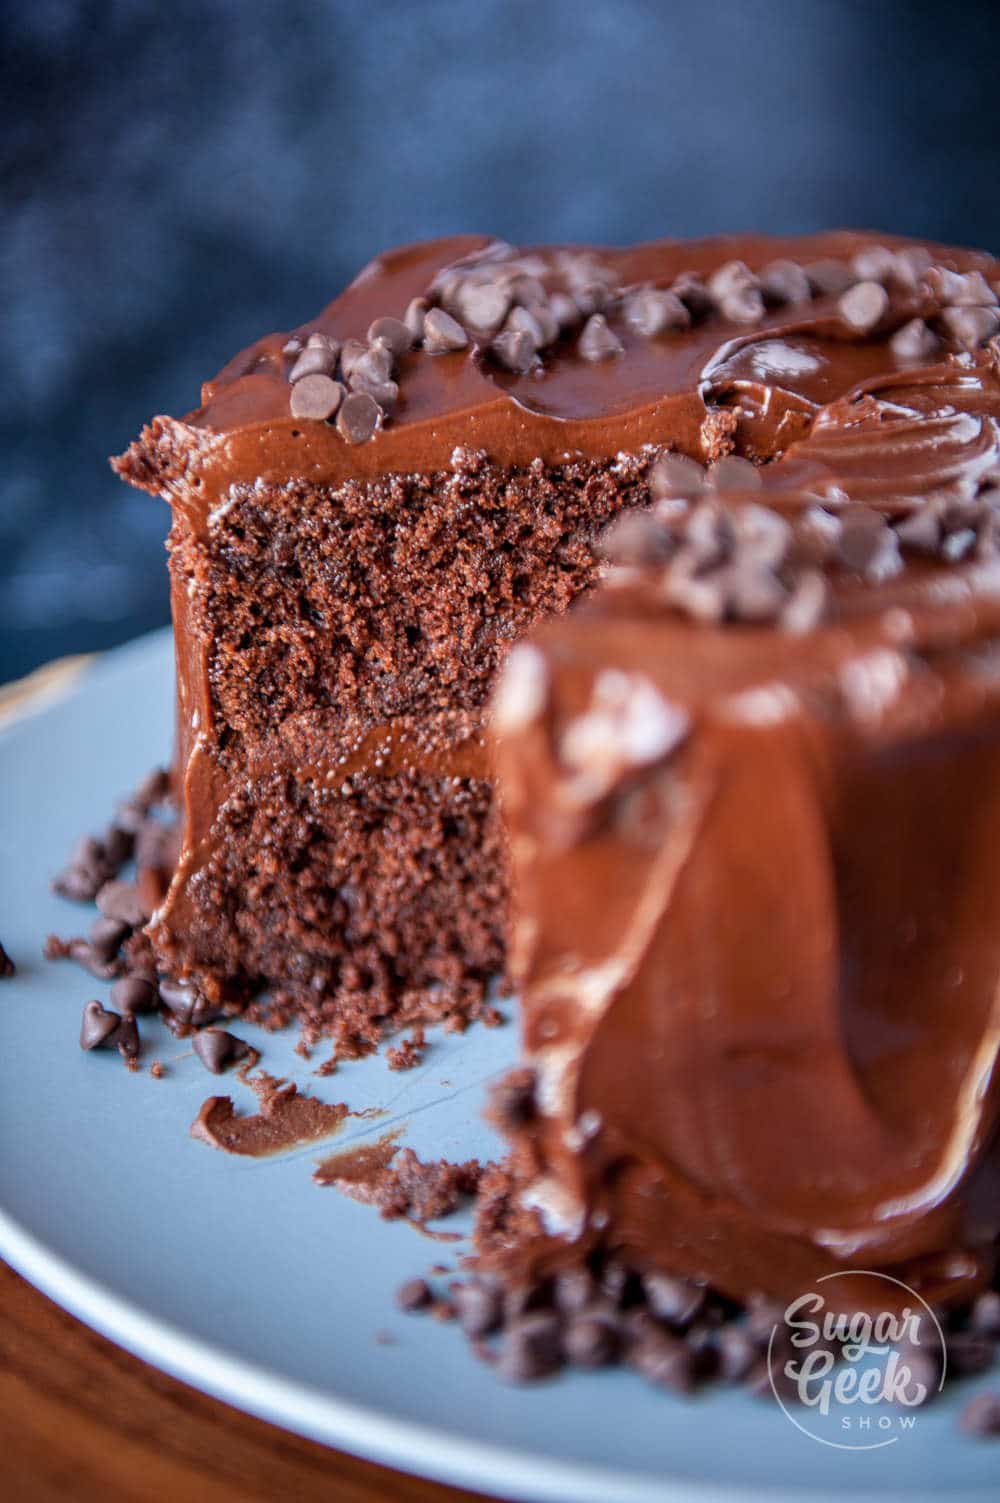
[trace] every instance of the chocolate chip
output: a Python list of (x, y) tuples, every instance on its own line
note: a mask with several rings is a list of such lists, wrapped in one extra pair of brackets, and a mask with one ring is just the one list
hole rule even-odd
[(597, 1294), (597, 1286), (593, 1276), (588, 1269), (581, 1267), (565, 1270), (556, 1276), (554, 1287), (554, 1297), (557, 1308), (567, 1312), (579, 1312), (592, 1303)]
[(1000, 1292), (988, 1291), (977, 1297), (973, 1304), (970, 1316), (970, 1325), (972, 1329), (1000, 1342)]
[(373, 321), (367, 332), (367, 337), (370, 344), (381, 343), (387, 346), (395, 357), (400, 357), (411, 349), (414, 337), (411, 330), (405, 321), (389, 316), (383, 316)]
[(806, 264), (803, 268), (816, 294), (823, 296), (836, 296), (842, 293), (854, 283), (855, 277), (846, 262), (833, 259), (825, 259)]
[(968, 1435), (983, 1438), (1000, 1437), (1000, 1392), (985, 1392), (976, 1395), (969, 1400), (961, 1412), (959, 1419), (960, 1428)]
[(131, 932), (131, 926), (112, 918), (102, 916), (95, 921), (91, 928), (89, 941), (92, 952), (101, 962), (108, 962), (116, 957), (122, 944)]
[(723, 1381), (735, 1383), (740, 1382), (749, 1374), (757, 1358), (758, 1350), (757, 1344), (746, 1330), (736, 1324), (726, 1324), (717, 1332), (716, 1342), (718, 1375)]
[(0, 942), (0, 978), (5, 979), (14, 976), (16, 972), (15, 964), (2, 944)]
[(895, 254), (885, 246), (873, 246), (857, 253), (851, 260), (851, 269), (855, 278), (859, 281), (873, 281), (881, 283), (896, 279), (897, 268)]
[(800, 264), (790, 260), (779, 259), (763, 267), (759, 274), (761, 290), (766, 302), (774, 304), (798, 304), (811, 301), (812, 289), (808, 276)]
[(991, 307), (997, 303), (997, 296), (981, 273), (975, 270), (964, 274), (954, 272), (942, 267), (934, 267), (927, 273), (927, 282), (932, 291), (946, 304), (963, 307)]
[(660, 1331), (649, 1334), (629, 1348), (627, 1356), (629, 1364), (650, 1382), (676, 1393), (688, 1393), (694, 1388), (695, 1370), (691, 1352), (682, 1339)]
[(192, 982), (176, 982), (164, 980), (159, 983), (160, 1000), (178, 1024), (199, 1027), (213, 1020), (222, 1010), (218, 1005), (210, 1002)]
[(582, 1313), (573, 1314), (566, 1324), (562, 1336), (565, 1355), (568, 1361), (578, 1367), (590, 1370), (607, 1366), (619, 1360), (622, 1349), (622, 1335), (617, 1323), (606, 1315)]
[(456, 310), (462, 323), (486, 334), (495, 334), (503, 323), (510, 306), (510, 291), (497, 281), (467, 282), (458, 287), (455, 300)]
[(411, 1278), (403, 1283), (396, 1289), (395, 1301), (399, 1309), (408, 1312), (412, 1312), (425, 1309), (431, 1304), (433, 1297), (432, 1291), (428, 1283), (422, 1278)]
[(712, 309), (712, 300), (701, 277), (692, 271), (680, 273), (675, 279), (671, 289), (687, 308), (693, 319), (704, 318)]
[[(929, 1403), (937, 1394), (941, 1377), (941, 1358), (927, 1346), (905, 1342), (897, 1348), (901, 1374), (904, 1367), (908, 1372), (908, 1377), (901, 1376), (901, 1382), (912, 1402)], [(918, 1400), (918, 1384), (925, 1390), (923, 1397)]]
[(743, 491), (760, 489), (762, 482), (758, 468), (749, 461), (735, 455), (726, 455), (708, 467), (705, 478), (708, 485), (718, 491)]
[(52, 888), (56, 894), (77, 901), (93, 901), (101, 887), (113, 875), (102, 844), (95, 837), (85, 836), (77, 843), (64, 870), (53, 879)]
[(889, 306), (889, 297), (884, 287), (878, 282), (866, 281), (857, 283), (842, 294), (837, 304), (838, 312), (846, 324), (853, 330), (860, 333), (868, 333), (877, 325)]
[(381, 426), (383, 413), (376, 400), (368, 392), (351, 392), (343, 401), (336, 418), (337, 429), (346, 442), (353, 445), (363, 443), (370, 439)]
[(784, 629), (794, 634), (802, 634), (816, 628), (825, 617), (829, 595), (829, 589), (824, 575), (818, 570), (808, 570), (799, 577), (781, 611), (780, 623)]
[(119, 1051), (123, 1058), (127, 1060), (133, 1060), (138, 1057), (140, 1050), (140, 1037), (137, 1024), (132, 1014), (127, 1014), (122, 1019), (115, 1033), (110, 1040)]
[(670, 498), (686, 498), (695, 496), (704, 490), (706, 482), (705, 470), (698, 462), (684, 455), (671, 453), (659, 456), (649, 471), (648, 480), (650, 495), (655, 501)]
[(599, 362), (623, 353), (623, 347), (620, 341), (609, 327), (603, 314), (594, 313), (587, 320), (578, 338), (576, 348), (581, 357), (589, 362)]
[(643, 337), (654, 337), (668, 330), (682, 330), (691, 325), (691, 313), (675, 292), (652, 288), (642, 288), (627, 296), (623, 305), (623, 316), (629, 327)]
[(303, 347), (303, 340), (297, 336), (291, 336), (282, 347), (282, 354), (289, 357), (297, 356), (301, 351)]
[(294, 384), (311, 375), (332, 375), (336, 364), (336, 351), (324, 346), (320, 347), (312, 346), (302, 351), (289, 372), (288, 381)]
[(115, 982), (111, 989), (110, 997), (113, 1004), (124, 1013), (139, 1014), (153, 1013), (159, 1004), (159, 994), (156, 984), (148, 977), (138, 974), (132, 974), (124, 977)]
[(535, 1093), (536, 1081), (535, 1072), (529, 1067), (519, 1067), (510, 1071), (491, 1087), (489, 1094), (489, 1113), (491, 1118), (503, 1131), (508, 1132), (524, 1126), (533, 1120), (536, 1112)]
[(630, 512), (616, 518), (594, 544), (598, 557), (620, 565), (635, 567), (642, 567), (665, 563), (675, 550), (676, 540), (669, 528), (647, 513)]
[(531, 369), (536, 359), (535, 342), (530, 335), (519, 329), (510, 329), (506, 333), (498, 334), (490, 346), (490, 353), (499, 364), (521, 376)]
[(944, 308), (939, 316), (939, 321), (948, 337), (963, 348), (970, 349), (978, 347), (994, 334), (1000, 326), (1000, 316), (996, 309), (977, 306), (957, 306)]
[(573, 329), (580, 321), (580, 311), (575, 300), (567, 293), (555, 291), (549, 295), (548, 305), (561, 330)]
[(923, 319), (915, 318), (902, 326), (890, 339), (890, 348), (896, 357), (905, 360), (927, 359), (938, 346), (938, 339)]
[(530, 310), (521, 306), (514, 306), (508, 315), (500, 339), (509, 334), (526, 334), (530, 340), (533, 350), (537, 351), (546, 343), (545, 334), (538, 320)]
[(354, 368), (358, 361), (368, 354), (369, 347), (366, 342), (355, 338), (350, 338), (344, 342), (340, 354), (340, 370), (343, 381), (349, 381)]
[(392, 377), (394, 365), (393, 351), (387, 343), (377, 341), (367, 347), (364, 353), (353, 361), (347, 380), (351, 388), (368, 390), (373, 386), (387, 381)]
[(722, 316), (734, 322), (745, 324), (758, 323), (764, 314), (764, 303), (758, 280), (745, 264), (739, 261), (731, 261), (719, 268), (708, 279), (708, 290)]
[(457, 1287), (454, 1292), (454, 1301), (459, 1321), (466, 1336), (472, 1339), (478, 1339), (491, 1333), (499, 1328), (503, 1314), (502, 1294), (499, 1288), (480, 1279), (474, 1279)]
[(145, 924), (149, 916), (141, 900), (137, 887), (132, 883), (117, 878), (104, 884), (98, 893), (96, 900), (98, 909), (106, 918), (114, 920), (131, 928), (139, 928)]
[(613, 1258), (608, 1260), (601, 1271), (599, 1283), (602, 1291), (613, 1304), (619, 1304), (623, 1301), (632, 1282), (629, 1270), (619, 1260)]
[(122, 1020), (119, 1014), (105, 1009), (98, 1000), (86, 1002), (83, 1009), (80, 1033), (80, 1048), (86, 1051), (109, 1045)]
[(123, 968), (122, 960), (114, 956), (109, 958), (84, 938), (75, 938), (70, 940), (65, 953), (72, 960), (97, 979), (110, 980), (120, 975)]
[(562, 1366), (562, 1344), (559, 1318), (553, 1312), (541, 1311), (524, 1315), (511, 1322), (505, 1330), (496, 1369), (502, 1378), (515, 1383), (534, 1381), (551, 1375)]
[(194, 1051), (206, 1069), (215, 1074), (222, 1074), (228, 1066), (247, 1057), (250, 1051), (249, 1047), (244, 1040), (224, 1030), (210, 1027), (201, 1029), (194, 1037), (192, 1046)]
[(649, 1272), (642, 1277), (642, 1288), (649, 1308), (655, 1317), (678, 1329), (682, 1329), (690, 1324), (704, 1304), (705, 1292), (703, 1288), (686, 1280), (660, 1272)]
[(992, 1367), (997, 1349), (993, 1339), (982, 1331), (968, 1330), (950, 1334), (947, 1339), (947, 1362), (949, 1370), (958, 1376), (967, 1377), (979, 1375)]
[(881, 515), (870, 508), (857, 506), (844, 509), (841, 515), (841, 530), (839, 544), (840, 559), (845, 568), (874, 580), (883, 580), (898, 573), (901, 565), (897, 535)]
[(468, 344), (468, 337), (465, 330), (459, 322), (443, 309), (431, 308), (425, 316), (423, 330), (423, 349), (430, 354), (448, 353), (466, 348)]
[(429, 308), (428, 300), (423, 297), (415, 297), (410, 301), (405, 312), (403, 321), (411, 337), (411, 344), (420, 343), (424, 333), (425, 316)]
[(341, 405), (344, 394), (343, 386), (326, 374), (311, 374), (296, 382), (292, 389), (290, 401), (290, 409), (293, 417), (305, 419), (322, 420), (330, 418)]

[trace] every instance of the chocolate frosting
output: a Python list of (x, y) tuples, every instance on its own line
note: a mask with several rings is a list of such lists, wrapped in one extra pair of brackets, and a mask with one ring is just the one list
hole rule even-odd
[[(558, 1262), (568, 1249), (604, 1237), (635, 1262), (707, 1280), (739, 1299), (760, 1291), (788, 1298), (833, 1269), (889, 1268), (931, 1298), (960, 1297), (990, 1277), (1000, 1225), (1000, 899), (994, 872), (1000, 829), (1000, 562), (995, 559), (961, 566), (912, 565), (887, 584), (835, 578), (828, 620), (804, 635), (749, 625), (700, 626), (666, 606), (654, 581), (609, 586), (568, 620), (543, 628), (510, 668), (535, 719), (499, 738), (500, 765), (520, 902), (514, 956), (524, 991), (525, 1049), (538, 1070), (538, 1116), (527, 1132), (537, 1167), (527, 1201), (541, 1211), (554, 1240), (517, 1255)], [(613, 790), (581, 802), (561, 748), (609, 674), (620, 684), (641, 682), (680, 725), (664, 755), (616, 765)]]

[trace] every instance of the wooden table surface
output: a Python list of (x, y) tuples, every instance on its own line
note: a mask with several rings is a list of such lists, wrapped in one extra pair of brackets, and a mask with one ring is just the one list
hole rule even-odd
[(0, 1500), (9, 1503), (283, 1503), (483, 1503), (477, 1495), (429, 1483), (352, 1458), (259, 1421), (178, 1382), (123, 1351), (71, 1317), (0, 1262)]

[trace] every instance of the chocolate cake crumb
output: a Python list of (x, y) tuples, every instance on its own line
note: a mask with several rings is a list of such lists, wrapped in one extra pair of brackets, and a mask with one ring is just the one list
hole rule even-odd
[(397, 1306), (402, 1310), (410, 1312), (427, 1308), (431, 1304), (433, 1296), (429, 1284), (422, 1278), (417, 1277), (406, 1281), (398, 1288), (395, 1298)]
[(154, 1060), (150, 1066), (150, 1073), (154, 1078), (158, 1080), (164, 1077), (167, 1072), (166, 1068), (160, 1060)]
[(377, 1141), (333, 1155), (322, 1163), (314, 1173), (314, 1180), (321, 1185), (332, 1185), (351, 1198), (376, 1207), (384, 1220), (404, 1219), (422, 1229), (427, 1222), (453, 1214), (464, 1200), (475, 1194), (487, 1169), (477, 1160), (455, 1163), (444, 1159), (424, 1162), (411, 1148), (400, 1149), (396, 1141), (398, 1130)]
[(417, 1027), (410, 1038), (404, 1038), (398, 1046), (391, 1047), (387, 1050), (386, 1057), (389, 1069), (393, 1071), (405, 1071), (416, 1067), (422, 1064), (427, 1045), (424, 1027)]
[(0, 979), (10, 978), (16, 974), (16, 966), (2, 943), (0, 943)]

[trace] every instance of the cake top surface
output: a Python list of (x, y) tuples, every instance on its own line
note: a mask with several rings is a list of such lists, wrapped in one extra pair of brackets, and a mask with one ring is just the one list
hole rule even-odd
[[(576, 455), (602, 458), (660, 443), (708, 459), (732, 447), (756, 460), (772, 460), (808, 436), (827, 440), (812, 453), (821, 484), (857, 402), (870, 394), (884, 403), (900, 390), (927, 427), (922, 452), (960, 448), (983, 437), (982, 415), (1000, 415), (1000, 391), (993, 362), (979, 354), (997, 330), (1000, 264), (985, 253), (860, 232), (837, 231), (806, 237), (730, 236), (694, 241), (660, 241), (628, 248), (514, 247), (484, 237), (462, 236), (407, 246), (378, 257), (315, 319), (293, 331), (266, 336), (239, 354), (202, 391), (202, 405), (182, 421), (189, 451), (185, 471), (216, 472), (205, 488), (215, 496), (225, 481), (303, 475), (320, 483), (448, 468), (456, 446), (485, 451), (500, 464), (560, 463)], [(973, 421), (955, 427), (956, 397)]]

